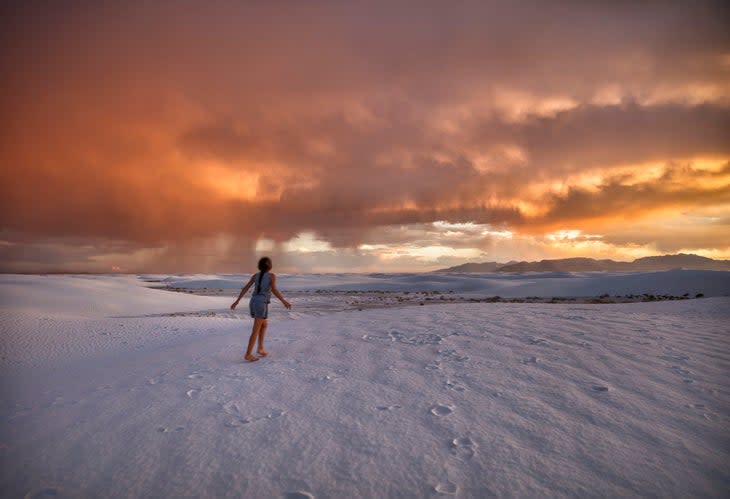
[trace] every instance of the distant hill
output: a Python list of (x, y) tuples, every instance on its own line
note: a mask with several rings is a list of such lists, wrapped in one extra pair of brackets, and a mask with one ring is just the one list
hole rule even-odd
[(646, 257), (635, 260), (633, 264), (641, 267), (641, 270), (661, 270), (667, 268), (676, 268), (678, 267), (690, 269), (719, 270), (730, 270), (730, 260), (716, 260), (692, 254), (679, 254), (677, 255), (670, 255)]
[(538, 272), (561, 271), (604, 271), (609, 270), (613, 271), (630, 270), (629, 266), (633, 263), (625, 262), (619, 262), (611, 260), (597, 260), (590, 258), (570, 258), (566, 259), (544, 260), (537, 262), (522, 262), (504, 265), (497, 269), (498, 272)]
[(474, 263), (467, 263), (446, 269), (435, 271), (438, 272), (454, 272), (469, 273), (490, 272), (494, 272), (503, 266), (513, 264), (518, 262), (511, 261), (507, 263), (492, 262)]
[(436, 272), (534, 272), (575, 272), (598, 271), (654, 271), (669, 270), (677, 268), (708, 270), (730, 270), (730, 260), (716, 260), (692, 254), (680, 254), (673, 255), (655, 256), (640, 258), (630, 262), (624, 262), (607, 259), (599, 260), (588, 258), (575, 258), (544, 260), (533, 262), (517, 262), (499, 263), (495, 262), (469, 263), (435, 271)]

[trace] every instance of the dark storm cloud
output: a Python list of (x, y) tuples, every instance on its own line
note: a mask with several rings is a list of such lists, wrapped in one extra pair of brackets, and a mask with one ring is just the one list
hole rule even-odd
[(706, 104), (694, 106), (667, 104), (652, 106), (640, 106), (634, 101), (628, 100), (620, 104), (608, 106), (585, 105), (558, 113), (550, 117), (534, 117), (525, 123), (509, 125), (493, 119), (471, 130), (474, 147), (493, 141), (517, 144), (530, 154), (532, 166), (556, 173), (575, 171), (592, 167), (634, 164), (652, 161), (698, 156), (730, 156), (730, 107)]
[[(0, 37), (0, 64), (6, 76), (0, 96), (0, 229), (33, 238), (72, 237), (124, 240), (139, 248), (160, 248), (159, 260), (194, 269), (207, 240), (228, 234), (250, 253), (259, 236), (284, 241), (307, 229), (342, 249), (375, 240), (379, 227), (467, 221), (528, 231), (610, 217), (628, 204), (638, 217), (670, 205), (703, 206), (726, 202), (727, 179), (718, 171), (715, 182), (667, 190), (668, 181), (630, 187), (612, 178), (614, 166), (730, 155), (730, 36), (725, 24), (727, 9), (723, 2), (458, 2), (370, 2), (360, 5), (337, 2), (165, 2), (123, 3), (76, 2), (4, 4)], [(576, 184), (565, 195), (539, 191), (541, 185), (587, 171), (605, 179), (597, 193)], [(538, 220), (523, 205), (543, 203), (549, 213)], [(600, 100), (607, 92), (621, 102), (608, 104)], [(525, 157), (511, 158), (504, 148), (515, 148)]]

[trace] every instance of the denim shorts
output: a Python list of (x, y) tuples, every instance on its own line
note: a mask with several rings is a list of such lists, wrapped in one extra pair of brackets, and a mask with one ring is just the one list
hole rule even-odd
[(250, 300), (249, 305), (250, 313), (252, 318), (258, 318), (267, 319), (268, 313), (268, 303), (265, 296), (254, 295)]

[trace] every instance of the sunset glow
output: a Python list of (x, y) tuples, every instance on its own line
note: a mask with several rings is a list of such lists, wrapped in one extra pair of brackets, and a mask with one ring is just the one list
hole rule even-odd
[(649, 255), (680, 252), (730, 259), (730, 39), (724, 2), (426, 2), (419, 4), (380, 2), (184, 2), (157, 1), (139, 4), (79, 2), (48, 4), (18, 3), (2, 9), (2, 68), (7, 80), (0, 101), (3, 119), (0, 143), (0, 271), (185, 272), (248, 272), (258, 254), (269, 253), (279, 271), (425, 271), (471, 261), (505, 261), (582, 256), (626, 260)]

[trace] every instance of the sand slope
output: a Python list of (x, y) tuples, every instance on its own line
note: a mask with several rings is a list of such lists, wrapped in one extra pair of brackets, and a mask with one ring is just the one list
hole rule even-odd
[[(240, 360), (250, 321), (236, 318), (169, 315), (103, 317), (104, 303), (141, 289), (136, 279), (96, 278), (83, 292), (71, 277), (59, 278), (57, 291), (77, 297), (88, 291), (89, 313), (67, 304), (45, 314), (31, 305), (43, 301), (31, 282), (23, 297), (3, 281), (4, 296), (12, 289), (15, 304), (2, 308), (3, 337), (0, 490), (3, 496), (118, 497), (428, 497), (725, 496), (730, 485), (730, 336), (730, 298), (618, 305), (454, 304), (345, 312), (320, 316), (295, 315), (272, 321), (268, 338), (271, 357), (251, 365)], [(162, 301), (144, 310), (208, 310), (215, 299), (144, 289)], [(43, 355), (32, 351), (58, 337), (69, 337), (67, 351), (48, 347)], [(45, 339), (23, 348), (8, 343), (35, 334)], [(110, 335), (117, 337), (84, 347), (86, 340)], [(137, 297), (114, 314), (138, 307)], [(9, 360), (11, 351), (29, 358)], [(73, 329), (86, 324), (80, 337)]]

